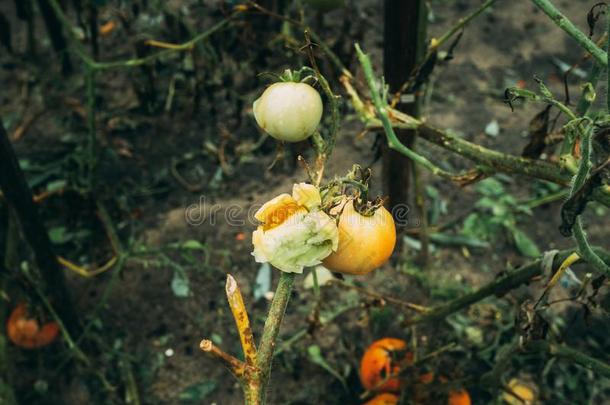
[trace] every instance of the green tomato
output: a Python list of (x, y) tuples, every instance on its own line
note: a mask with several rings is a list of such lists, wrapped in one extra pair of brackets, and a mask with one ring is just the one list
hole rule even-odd
[(323, 109), (322, 100), (319, 93), (311, 86), (305, 83), (285, 82), (278, 82), (268, 87), (259, 98), (253, 104), (253, 110), (256, 121), (261, 128), (275, 139), (287, 142), (296, 142), (304, 140), (313, 134), (321, 120)]
[(328, 12), (341, 7), (345, 7), (345, 0), (305, 0), (305, 4), (321, 12)]

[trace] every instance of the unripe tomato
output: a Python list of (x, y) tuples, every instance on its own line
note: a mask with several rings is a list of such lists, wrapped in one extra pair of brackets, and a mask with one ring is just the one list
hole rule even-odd
[(360, 377), (363, 387), (368, 390), (387, 391), (398, 392), (401, 387), (400, 379), (395, 377), (388, 378), (390, 375), (398, 373), (400, 369), (397, 363), (404, 362), (408, 363), (412, 361), (412, 353), (406, 351), (407, 344), (404, 340), (393, 338), (383, 338), (372, 343), (365, 352), (361, 360), (360, 367)]
[(341, 212), (338, 226), (339, 230), (339, 245), (337, 251), (333, 253), (323, 260), (324, 266), (333, 271), (349, 274), (360, 275), (368, 273), (384, 264), (392, 254), (396, 240), (396, 231), (394, 221), (391, 215), (383, 206), (376, 210), (372, 216), (364, 216), (355, 210), (352, 199), (346, 203)]
[(274, 138), (281, 141), (290, 142), (296, 142), (304, 140), (313, 134), (321, 120), (323, 109), (322, 100), (319, 93), (311, 86), (305, 83), (287, 82), (278, 82), (268, 87), (259, 98), (253, 104), (253, 111), (257, 124)]
[(389, 393), (383, 393), (376, 396), (369, 401), (362, 405), (394, 405), (398, 404), (399, 397), (396, 395)]

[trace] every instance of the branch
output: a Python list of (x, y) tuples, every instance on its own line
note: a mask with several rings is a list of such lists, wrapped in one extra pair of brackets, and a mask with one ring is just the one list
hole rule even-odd
[(67, 288), (63, 272), (58, 262), (46, 228), (38, 212), (24, 174), (20, 167), (13, 148), (1, 119), (0, 120), (0, 186), (8, 203), (14, 210), (25, 238), (33, 250), (36, 263), (44, 284), (44, 289), (57, 309), (57, 311), (72, 334), (78, 331), (79, 327), (78, 317), (71, 303), (69, 292)]
[(267, 382), (269, 378), (274, 349), (275, 349), (277, 336), (281, 325), (290, 296), (294, 282), (295, 277), (295, 273), (289, 273), (281, 272), (279, 282), (275, 292), (271, 306), (265, 322), (263, 333), (259, 347), (258, 353), (257, 366), (261, 370), (262, 376), (263, 387), (267, 387)]
[(390, 121), (388, 113), (389, 109), (385, 95), (386, 89), (380, 88), (375, 78), (370, 60), (368, 56), (362, 52), (360, 47), (357, 43), (355, 46), (358, 58), (363, 69), (375, 108), (380, 120), (386, 135), (389, 147), (403, 154), (418, 164), (423, 166), (434, 174), (449, 179), (454, 179), (458, 176), (444, 170), (437, 166), (424, 156), (420, 155), (400, 142)]
[[(517, 174), (549, 181), (562, 185), (567, 185), (571, 182), (573, 174), (567, 167), (544, 161), (525, 158), (492, 150), (471, 142), (442, 130), (436, 128), (423, 121), (396, 110), (389, 108), (388, 112), (392, 119), (390, 123), (392, 127), (397, 128), (418, 129), (418, 137), (457, 154), (478, 164), (504, 173)], [(384, 127), (382, 120), (377, 118), (376, 111), (363, 101), (358, 93), (351, 84), (350, 79), (344, 75), (340, 80), (351, 99), (352, 105), (367, 127), (373, 129)], [(596, 201), (610, 207), (610, 186), (594, 190), (593, 197)], [(450, 180), (460, 183), (464, 175), (451, 175)]]
[(602, 361), (592, 357), (575, 349), (571, 348), (564, 344), (557, 344), (544, 341), (534, 341), (527, 344), (525, 348), (529, 351), (536, 351), (546, 353), (552, 356), (560, 358), (574, 362), (607, 378), (610, 377), (610, 365)]
[(246, 367), (246, 364), (233, 356), (225, 352), (216, 346), (211, 340), (203, 339), (200, 343), (200, 349), (211, 357), (219, 361), (237, 378), (241, 381), (244, 379)]
[(436, 50), (452, 37), (456, 33), (460, 30), (464, 28), (470, 21), (477, 17), (496, 2), (496, 0), (488, 0), (468, 15), (459, 19), (457, 23), (438, 39), (434, 43), (431, 47), (431, 50)]
[(257, 353), (255, 343), (250, 324), (247, 311), (245, 307), (242, 295), (236, 281), (232, 275), (228, 274), (225, 288), (227, 297), (233, 316), (235, 320), (246, 362), (250, 366), (256, 366)]
[(607, 54), (592, 41), (588, 37), (586, 34), (581, 31), (564, 15), (554, 6), (550, 0), (532, 0), (533, 3), (546, 14), (547, 14), (556, 25), (570, 35), (582, 47), (588, 51), (598, 62), (604, 66), (608, 66), (608, 59)]
[(159, 58), (174, 52), (185, 51), (190, 51), (199, 42), (207, 38), (225, 26), (238, 15), (244, 12), (243, 9), (239, 9), (207, 30), (197, 35), (185, 43), (175, 45), (168, 49), (163, 50), (142, 58), (137, 58), (108, 62), (96, 62), (85, 50), (78, 39), (74, 35), (74, 28), (56, 0), (48, 0), (55, 14), (70, 35), (71, 41), (75, 52), (83, 61), (86, 65), (95, 70), (102, 70), (115, 68), (140, 66), (151, 62)]
[[(442, 319), (492, 295), (500, 296), (517, 287), (528, 282), (534, 277), (542, 275), (544, 270), (542, 266), (542, 259), (539, 259), (501, 277), (500, 277), (475, 291), (441, 305), (432, 308), (424, 314), (415, 316), (407, 320), (405, 324), (410, 325)], [(560, 251), (554, 258), (553, 263), (553, 268), (559, 267), (563, 261), (574, 252), (570, 250)], [(606, 263), (610, 263), (610, 253), (598, 248), (594, 248), (597, 255), (601, 256)]]
[[(574, 238), (577, 244), (580, 255), (598, 271), (608, 277), (610, 277), (610, 268), (593, 250), (589, 244), (582, 224), (581, 215), (578, 215), (573, 228)], [(582, 155), (578, 171), (574, 178), (573, 185), (570, 192), (570, 198), (580, 190), (588, 179), (592, 165), (591, 160), (591, 148), (592, 126), (591, 124), (588, 130), (582, 133), (581, 138), (581, 151)]]
[(342, 280), (336, 279), (331, 279), (330, 282), (331, 285), (335, 285), (348, 290), (353, 290), (361, 294), (369, 297), (382, 303), (384, 306), (386, 302), (401, 307), (420, 313), (427, 313), (429, 309), (423, 306), (391, 297), (386, 296), (367, 289), (350, 284)]

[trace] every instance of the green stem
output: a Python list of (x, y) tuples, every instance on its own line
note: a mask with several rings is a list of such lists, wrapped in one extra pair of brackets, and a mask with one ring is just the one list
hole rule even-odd
[[(580, 255), (599, 272), (610, 277), (610, 268), (593, 250), (589, 244), (582, 224), (581, 215), (577, 217), (573, 228), (574, 238), (577, 244)], [(591, 124), (587, 131), (583, 132), (581, 136), (581, 151), (582, 155), (578, 171), (574, 178), (573, 185), (570, 192), (570, 198), (584, 185), (589, 175), (592, 166), (591, 159), (591, 139), (593, 125)]]
[(566, 200), (569, 194), (569, 190), (560, 190), (560, 191), (532, 199), (519, 202), (519, 205), (523, 205), (531, 209), (554, 202), (560, 200)]
[(556, 344), (545, 341), (535, 341), (527, 344), (526, 349), (536, 351), (547, 353), (552, 356), (571, 361), (597, 373), (598, 374), (607, 378), (610, 377), (610, 365), (604, 362), (563, 344)]
[[(473, 304), (493, 295), (500, 296), (517, 287), (529, 281), (536, 276), (542, 275), (544, 270), (542, 267), (542, 260), (538, 259), (491, 282), (475, 291), (441, 305), (432, 308), (424, 314), (414, 316), (405, 322), (409, 325), (426, 322), (436, 321), (468, 307)], [(558, 252), (553, 261), (553, 269), (558, 268), (567, 257), (573, 253), (573, 249)], [(600, 249), (596, 248), (597, 254), (601, 255), (606, 262), (610, 263), (610, 254)]]
[(265, 323), (262, 337), (259, 346), (257, 358), (257, 366), (261, 373), (261, 381), (260, 394), (264, 399), (269, 379), (274, 351), (276, 346), (276, 342), (279, 331), (293, 287), (295, 277), (294, 273), (281, 272), (279, 282)]
[(358, 58), (362, 67), (371, 95), (374, 104), (378, 115), (380, 119), (387, 138), (389, 147), (403, 154), (424, 167), (434, 174), (446, 178), (452, 179), (457, 176), (438, 167), (425, 157), (418, 154), (400, 142), (393, 128), (388, 115), (388, 109), (387, 100), (379, 93), (385, 93), (384, 89), (380, 89), (374, 75), (371, 63), (369, 57), (363, 53), (359, 45), (357, 43), (355, 46)]
[(488, 0), (468, 15), (459, 19), (457, 23), (438, 39), (435, 44), (434, 49), (436, 49), (441, 46), (451, 38), (456, 33), (463, 28), (472, 20), (478, 16), (494, 4), (497, 0)]
[(525, 158), (492, 150), (471, 142), (442, 130), (433, 127), (420, 121), (418, 125), (418, 133), (420, 137), (475, 162), (492, 168), (498, 171), (524, 175), (541, 179), (564, 185), (568, 184), (573, 174), (566, 168), (553, 163)]
[(108, 62), (97, 62), (91, 57), (88, 54), (74, 33), (74, 27), (63, 11), (57, 0), (48, 0), (52, 7), (54, 12), (68, 33), (72, 43), (74, 52), (81, 58), (86, 65), (94, 70), (102, 70), (116, 68), (131, 67), (144, 65), (164, 56), (175, 52), (192, 50), (195, 45), (207, 38), (224, 27), (238, 15), (244, 11), (236, 11), (228, 17), (214, 25), (207, 30), (197, 35), (188, 41), (174, 46), (170, 49), (166, 49), (142, 58), (137, 58)]
[(590, 40), (586, 34), (581, 31), (564, 15), (554, 6), (550, 0), (532, 0), (532, 2), (546, 14), (547, 14), (556, 25), (567, 33), (594, 57), (598, 62), (604, 66), (608, 66), (608, 58), (606, 52), (597, 46), (594, 42)]

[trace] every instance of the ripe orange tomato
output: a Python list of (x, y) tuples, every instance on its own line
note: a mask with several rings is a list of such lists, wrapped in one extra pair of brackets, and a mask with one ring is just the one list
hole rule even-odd
[(7, 322), (6, 328), (9, 339), (17, 346), (28, 349), (33, 349), (48, 345), (57, 337), (59, 330), (57, 323), (53, 322), (46, 323), (40, 326), (39, 322), (28, 314), (26, 304), (20, 303), (14, 309)]
[(398, 392), (401, 387), (400, 379), (396, 377), (388, 378), (390, 375), (398, 373), (400, 369), (398, 363), (405, 361), (408, 363), (412, 361), (412, 353), (406, 351), (407, 344), (404, 340), (393, 338), (384, 338), (374, 342), (366, 350), (361, 360), (360, 367), (360, 377), (363, 387), (368, 390), (387, 391)]
[(399, 397), (396, 395), (389, 393), (383, 393), (376, 396), (369, 401), (362, 405), (395, 405), (398, 403)]
[(454, 390), (449, 392), (448, 401), (448, 405), (471, 405), (471, 399), (469, 394), (466, 390), (462, 389), (458, 390)]
[(338, 225), (339, 233), (339, 244), (338, 249), (323, 260), (324, 266), (333, 271), (356, 275), (363, 275), (368, 273), (384, 264), (392, 254), (396, 240), (396, 231), (394, 221), (391, 215), (383, 206), (376, 210), (372, 216), (364, 216), (355, 210), (352, 199), (342, 207)]

